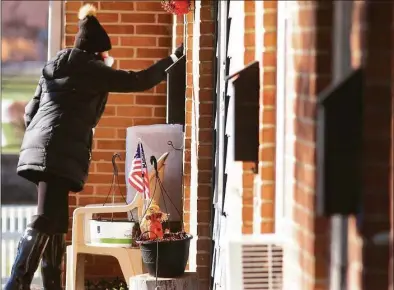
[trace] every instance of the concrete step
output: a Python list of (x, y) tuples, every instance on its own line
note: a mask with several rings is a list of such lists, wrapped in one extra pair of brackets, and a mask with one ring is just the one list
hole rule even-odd
[(185, 275), (175, 278), (158, 278), (156, 286), (156, 278), (148, 274), (144, 274), (135, 276), (130, 278), (129, 283), (129, 289), (138, 290), (155, 290), (157, 286), (159, 290), (160, 289), (173, 290), (198, 290), (198, 277), (196, 272), (185, 272)]

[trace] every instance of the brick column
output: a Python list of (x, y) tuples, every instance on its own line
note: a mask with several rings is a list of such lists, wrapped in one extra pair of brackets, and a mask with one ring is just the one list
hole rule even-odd
[[(180, 43), (184, 42), (185, 33), (184, 16), (178, 16), (174, 15), (173, 18), (173, 28), (172, 43), (172, 47), (174, 51), (179, 44), (180, 46)], [(184, 45), (186, 45), (185, 42)]]
[(260, 189), (256, 197), (259, 201), (259, 208), (255, 209), (259, 212), (261, 220), (259, 224), (254, 226), (258, 233), (270, 233), (274, 232), (275, 213), (275, 153), (276, 147), (275, 143), (276, 121), (276, 85), (277, 29), (277, 1), (255, 1), (256, 16), (255, 23), (256, 27), (255, 44), (255, 57), (260, 63), (260, 122), (259, 126), (260, 130), (259, 147), (259, 173), (258, 180)]
[[(243, 162), (242, 179), (242, 234), (251, 234), (253, 231), (253, 225), (254, 207), (253, 200), (254, 178), (255, 174), (253, 170), (256, 169), (254, 163), (247, 162)], [(255, 1), (244, 1), (244, 49), (244, 64), (246, 65), (254, 61), (255, 57), (255, 39), (254, 41), (255, 33)], [(235, 43), (231, 43), (228, 45), (236, 45)], [(242, 13), (240, 10), (238, 13)]]
[(329, 228), (327, 219), (316, 217), (315, 169), (316, 125), (316, 119), (315, 112), (317, 95), (331, 84), (332, 44), (332, 2), (318, 1), (298, 1), (289, 3), (289, 38), (288, 49), (292, 49), (287, 55), (286, 97), (289, 103), (286, 109), (286, 154), (293, 156), (293, 160), (286, 165), (286, 169), (294, 176), (292, 213), (293, 219), (290, 233), (294, 241), (289, 252), (287, 263), (293, 264), (289, 267), (292, 283), (296, 289), (327, 289), (328, 282), (327, 280), (329, 256)]
[[(110, 53), (115, 59), (114, 68), (130, 70), (141, 70), (152, 64), (157, 60), (170, 54), (172, 43), (172, 16), (162, 9), (160, 1), (69, 1), (65, 2), (65, 29), (64, 46), (69, 47), (73, 45), (74, 36), (77, 31), (77, 12), (83, 4), (89, 2), (94, 4), (98, 9), (98, 18), (109, 34), (112, 42), (113, 48)], [(111, 157), (114, 152), (119, 152), (125, 160), (125, 144), (126, 128), (132, 126), (165, 123), (166, 105), (166, 84), (162, 83), (149, 91), (133, 94), (111, 94), (102, 119), (95, 132), (92, 162), (90, 169), (90, 175), (84, 191), (70, 196), (70, 217), (76, 207), (94, 203), (103, 203), (110, 187), (112, 179), (112, 170)], [(109, 258), (96, 256), (92, 257), (87, 256), (86, 273), (88, 278), (114, 277), (122, 275), (120, 269), (115, 260)], [(123, 194), (126, 194), (125, 185), (124, 162), (120, 162), (120, 168), (119, 178)], [(122, 198), (118, 196), (116, 201), (121, 202)], [(71, 237), (70, 232), (67, 239), (69, 243)]]
[[(275, 129), (276, 122), (275, 117), (276, 111), (276, 47), (277, 5), (277, 1), (244, 1), (244, 64), (246, 65), (256, 60), (260, 62), (260, 121), (259, 125), (260, 131), (258, 176), (253, 171), (254, 164), (243, 162), (243, 177), (242, 198), (243, 202), (242, 213), (242, 231), (244, 234), (253, 233), (270, 233), (274, 231), (274, 220), (275, 210), (274, 206), (275, 190)], [(255, 191), (254, 182), (257, 182), (259, 190)]]
[(207, 0), (203, 1), (194, 1), (194, 10), (187, 15), (187, 80), (186, 103), (185, 147), (184, 160), (184, 209), (186, 229), (195, 236), (190, 250), (189, 269), (198, 271), (201, 289), (209, 289), (209, 284), (211, 263), (210, 259), (211, 251), (211, 200), (213, 192), (211, 181), (212, 177), (212, 157), (213, 117), (213, 90), (214, 42), (214, 35), (213, 2)]

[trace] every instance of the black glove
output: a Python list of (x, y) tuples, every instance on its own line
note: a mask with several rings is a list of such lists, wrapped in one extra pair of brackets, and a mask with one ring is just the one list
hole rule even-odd
[(183, 42), (175, 51), (174, 53), (178, 59), (182, 57), (184, 54), (184, 47)]

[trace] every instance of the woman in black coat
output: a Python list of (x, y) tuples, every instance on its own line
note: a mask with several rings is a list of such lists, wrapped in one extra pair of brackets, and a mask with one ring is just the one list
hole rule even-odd
[(37, 184), (38, 194), (38, 207), (37, 214), (27, 228), (18, 245), (18, 252), (12, 270), (11, 276), (4, 290), (29, 289), (32, 279), (41, 259), (44, 290), (61, 290), (61, 264), (65, 249), (64, 235), (68, 230), (68, 193), (81, 191), (87, 178), (91, 157), (93, 130), (98, 123), (104, 110), (109, 92), (135, 92), (147, 90), (161, 82), (165, 77), (165, 70), (183, 55), (183, 44), (172, 55), (159, 61), (147, 69), (139, 72), (116, 70), (111, 67), (113, 60), (108, 54), (111, 44), (109, 37), (95, 16), (95, 8), (91, 5), (86, 5), (79, 11), (79, 31), (76, 36), (74, 48), (62, 50), (44, 66), (34, 97), (26, 106), (25, 115), (26, 130), (22, 144), (17, 172), (21, 176)]

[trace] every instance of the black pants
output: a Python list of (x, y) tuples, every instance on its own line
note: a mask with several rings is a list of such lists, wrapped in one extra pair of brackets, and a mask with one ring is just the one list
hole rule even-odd
[(39, 182), (37, 186), (38, 196), (38, 202), (37, 215), (33, 219), (29, 226), (38, 230), (41, 232), (49, 234), (60, 234), (68, 232), (69, 215), (68, 210), (69, 205), (68, 201), (69, 189), (69, 183), (62, 179), (56, 178), (52, 178), (49, 180)]

